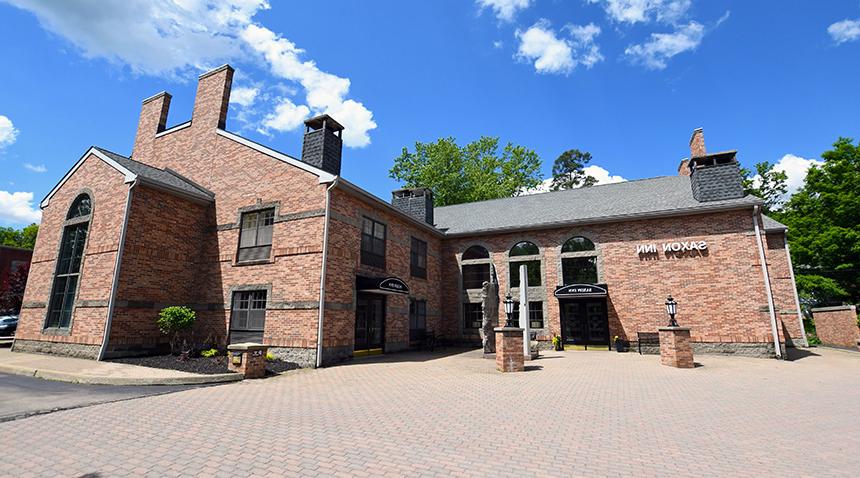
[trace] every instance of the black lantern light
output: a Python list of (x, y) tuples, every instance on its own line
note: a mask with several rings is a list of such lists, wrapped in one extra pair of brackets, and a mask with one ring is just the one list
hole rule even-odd
[(506, 327), (518, 327), (513, 321), (513, 315), (515, 302), (513, 300), (510, 294), (507, 294), (504, 301), (505, 312), (507, 317)]
[(671, 295), (670, 295), (665, 303), (666, 309), (668, 314), (670, 317), (669, 327), (678, 327), (679, 325), (675, 318), (677, 307), (677, 302), (673, 299)]

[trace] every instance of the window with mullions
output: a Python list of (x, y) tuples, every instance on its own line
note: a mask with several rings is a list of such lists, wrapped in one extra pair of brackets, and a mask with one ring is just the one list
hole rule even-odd
[(463, 325), (464, 331), (470, 332), (468, 331), (476, 332), (481, 328), (483, 320), (482, 319), (483, 315), (481, 303), (463, 303)]
[(598, 274), (598, 258), (596, 251), (596, 247), (593, 241), (583, 236), (574, 236), (566, 241), (561, 249), (562, 280), (564, 285), (580, 283), (591, 284), (597, 283), (599, 279)]
[(243, 262), (265, 260), (270, 257), (272, 243), (274, 216), (274, 209), (242, 213), (239, 249), (237, 262)]
[(409, 316), (410, 320), (410, 341), (422, 341), (426, 336), (426, 318), (427, 314), (426, 309), (426, 300), (420, 300), (412, 299), (410, 302), (410, 312)]
[(464, 289), (481, 289), (484, 282), (490, 281), (491, 262), (488, 250), (481, 246), (476, 245), (470, 247), (463, 252), (461, 259), (461, 267), (463, 286)]
[(361, 264), (384, 269), (385, 265), (386, 241), (386, 226), (382, 223), (364, 216), (363, 221), (361, 239)]
[(254, 290), (252, 291), (238, 291), (234, 293), (232, 306), (230, 328), (231, 343), (248, 342), (246, 341), (262, 342), (265, 325), (265, 315), (267, 299), (267, 290)]
[(73, 202), (66, 219), (60, 246), (45, 326), (45, 328), (57, 328), (64, 329), (70, 327), (72, 314), (77, 288), (80, 281), (81, 265), (90, 221), (92, 216), (91, 199), (87, 194), (81, 194)]
[(427, 243), (412, 236), (411, 241), (410, 268), (411, 276), (426, 279), (427, 275)]
[[(530, 301), (528, 305), (529, 327), (533, 329), (540, 329), (544, 328), (543, 302), (537, 301)], [(519, 303), (516, 303), (514, 309), (513, 317), (515, 323), (519, 324)]]
[[(541, 263), (538, 246), (528, 241), (523, 241), (514, 245), (509, 252), (509, 257), (513, 258), (509, 261), (509, 268), (510, 288), (518, 288), (520, 284), (520, 276), (519, 269), (521, 265), (525, 265), (527, 269), (528, 287), (540, 286), (542, 282), (541, 271)], [(514, 261), (514, 256), (522, 259)]]

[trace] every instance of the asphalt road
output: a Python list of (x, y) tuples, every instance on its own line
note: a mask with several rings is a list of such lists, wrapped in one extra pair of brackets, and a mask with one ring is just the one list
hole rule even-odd
[(114, 386), (77, 384), (47, 380), (31, 377), (4, 374), (0, 373), (0, 422), (10, 421), (35, 415), (105, 403), (176, 392), (200, 387), (205, 385), (160, 386)]

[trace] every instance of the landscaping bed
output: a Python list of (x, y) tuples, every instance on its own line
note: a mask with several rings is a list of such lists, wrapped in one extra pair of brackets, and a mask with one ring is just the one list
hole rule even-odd
[[(229, 373), (226, 356), (204, 357), (193, 357), (182, 360), (177, 355), (167, 355), (119, 358), (108, 360), (112, 362), (180, 371), (199, 374), (218, 374)], [(267, 374), (275, 374), (299, 368), (296, 363), (276, 359), (272, 361), (267, 362), (266, 367)]]

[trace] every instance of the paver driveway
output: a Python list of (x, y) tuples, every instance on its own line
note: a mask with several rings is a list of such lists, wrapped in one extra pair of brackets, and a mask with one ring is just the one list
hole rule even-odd
[(39, 475), (264, 476), (305, 475), (380, 476), (449, 475), (460, 476), (593, 475), (856, 476), (860, 467), (860, 354), (817, 349), (819, 355), (792, 362), (734, 357), (699, 356), (702, 367), (686, 371), (660, 366), (657, 357), (605, 352), (556, 352), (530, 364), (534, 370), (518, 374), (497, 374), (492, 363), (471, 352), (432, 358), (416, 354), (393, 355), (374, 362), (361, 362), (315, 371), (301, 371), (273, 379), (251, 381), (54, 413), (0, 424), (4, 474), (19, 476)]

